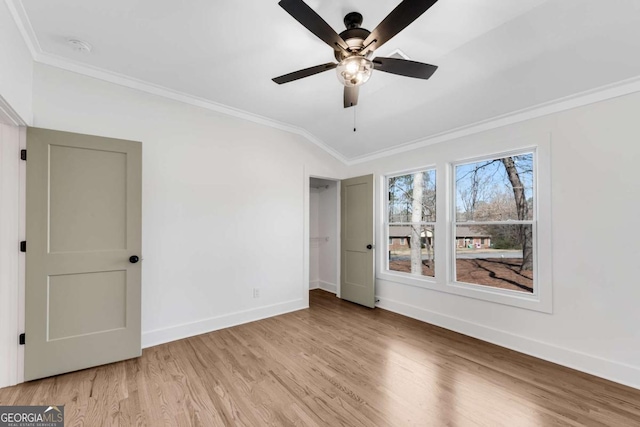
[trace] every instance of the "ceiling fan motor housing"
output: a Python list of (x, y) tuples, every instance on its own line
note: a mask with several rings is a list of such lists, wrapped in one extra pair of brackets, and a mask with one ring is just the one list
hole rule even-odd
[[(363, 28), (354, 28), (348, 29), (339, 34), (340, 36), (345, 42), (349, 48), (349, 52), (350, 51), (355, 54), (361, 50), (364, 46), (364, 40), (370, 35), (370, 31)], [(345, 52), (340, 49), (335, 51), (335, 58), (340, 61), (351, 55), (347, 55)]]

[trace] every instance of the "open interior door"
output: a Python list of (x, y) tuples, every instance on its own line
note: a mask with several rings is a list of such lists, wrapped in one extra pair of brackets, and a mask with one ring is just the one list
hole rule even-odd
[(128, 141), (34, 128), (28, 128), (27, 134), (26, 231), (26, 253), (25, 380), (31, 380), (135, 357), (141, 354), (141, 202), (141, 142)]
[(375, 304), (374, 225), (374, 209), (373, 200), (374, 190), (373, 175), (345, 179), (341, 183), (341, 286), (340, 290), (341, 298), (364, 306), (373, 308)]

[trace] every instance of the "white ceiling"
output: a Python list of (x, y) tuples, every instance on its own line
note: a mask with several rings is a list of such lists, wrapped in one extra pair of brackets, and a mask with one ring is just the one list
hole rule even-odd
[[(302, 128), (346, 158), (353, 159), (495, 117), (640, 75), (640, 0), (442, 0), (376, 52), (384, 57), (399, 49), (413, 60), (439, 65), (439, 69), (428, 82), (375, 71), (370, 81), (361, 88), (357, 116), (357, 132), (353, 132), (354, 110), (342, 108), (342, 89), (333, 70), (281, 86), (271, 82), (272, 77), (333, 60), (332, 50), (279, 7), (276, 0), (183, 0), (22, 0), (24, 11), (43, 52), (117, 73)], [(359, 11), (364, 17), (363, 27), (371, 30), (398, 4), (399, 0), (306, 0), (338, 33), (344, 29), (342, 18), (349, 11)], [(94, 45), (90, 56), (73, 51), (65, 40), (76, 37)]]

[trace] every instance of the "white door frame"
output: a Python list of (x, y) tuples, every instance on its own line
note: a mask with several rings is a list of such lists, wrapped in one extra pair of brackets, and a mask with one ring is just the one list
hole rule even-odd
[(310, 270), (310, 226), (309, 222), (310, 214), (310, 182), (311, 178), (323, 179), (336, 182), (337, 187), (336, 196), (336, 216), (337, 224), (336, 226), (337, 238), (336, 265), (336, 296), (340, 298), (340, 203), (340, 185), (342, 178), (333, 177), (320, 174), (310, 173), (305, 169), (304, 175), (303, 204), (303, 225), (304, 229), (303, 236), (303, 278), (302, 282), (303, 286), (303, 300), (305, 308), (309, 306), (309, 292), (310, 280), (309, 276)]
[(0, 388), (24, 382), (24, 347), (19, 345), (18, 337), (24, 330), (25, 255), (19, 249), (19, 242), (25, 239), (25, 221), (26, 163), (20, 159), (20, 150), (26, 149), (26, 123), (0, 95), (0, 122), (3, 126), (0, 144), (0, 197), (0, 293), (7, 298), (0, 299), (0, 368)]

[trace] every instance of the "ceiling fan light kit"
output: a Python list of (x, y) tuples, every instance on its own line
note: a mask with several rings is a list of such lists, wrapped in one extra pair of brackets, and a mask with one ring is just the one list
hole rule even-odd
[(367, 82), (371, 76), (372, 71), (374, 67), (373, 63), (369, 59), (359, 56), (351, 56), (341, 61), (336, 68), (338, 79), (344, 86), (349, 87), (359, 86)]
[(437, 0), (403, 0), (372, 32), (360, 27), (364, 19), (358, 11), (347, 14), (344, 19), (346, 30), (338, 34), (312, 9), (302, 0), (281, 0), (278, 4), (294, 18), (333, 49), (338, 64), (329, 63), (308, 68), (274, 78), (273, 81), (278, 84), (286, 83), (310, 76), (335, 68), (339, 80), (344, 86), (344, 109), (357, 105), (359, 86), (368, 81), (374, 69), (393, 74), (422, 79), (429, 79), (438, 66), (397, 58), (372, 57), (375, 50), (381, 46), (405, 28), (437, 2)]

